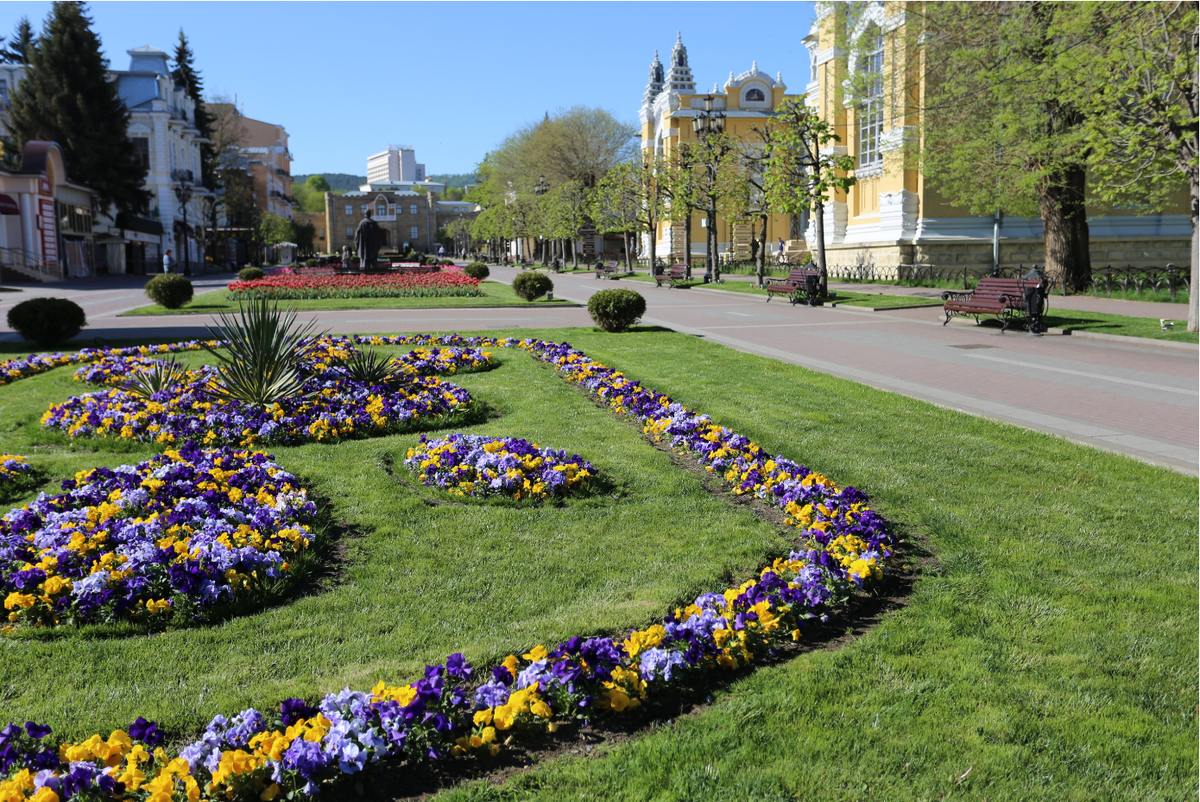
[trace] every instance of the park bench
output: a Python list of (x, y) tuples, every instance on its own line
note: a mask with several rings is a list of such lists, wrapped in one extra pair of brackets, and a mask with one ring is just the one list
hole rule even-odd
[(665, 281), (672, 288), (678, 285), (688, 282), (687, 271), (687, 265), (673, 265), (667, 270), (655, 275), (656, 286), (662, 286)]
[(791, 270), (789, 276), (785, 279), (764, 279), (768, 302), (776, 295), (782, 295), (787, 296), (793, 306), (802, 300), (809, 306), (818, 306), (822, 303), (820, 270), (811, 268), (796, 268)]
[[(985, 277), (980, 279), (974, 291), (958, 291), (950, 290), (943, 292), (945, 318), (943, 326), (954, 316), (973, 316), (977, 324), (981, 324), (980, 316), (994, 317), (1002, 323), (1001, 332), (1005, 331), (1014, 319), (1025, 318), (1028, 329), (1029, 317), (1026, 309), (1025, 296), (1026, 288), (1040, 287), (1041, 282), (1035, 282), (1014, 278)], [(1034, 310), (1039, 318), (1043, 310)], [(1042, 293), (1043, 305), (1046, 296)]]
[(603, 277), (608, 278), (617, 278), (622, 272), (617, 261), (611, 261), (606, 264), (602, 265), (598, 263), (595, 268), (595, 278), (599, 279)]

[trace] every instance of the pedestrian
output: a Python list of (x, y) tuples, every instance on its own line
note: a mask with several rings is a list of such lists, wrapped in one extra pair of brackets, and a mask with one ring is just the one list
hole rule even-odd
[(343, 267), (348, 266), (350, 257), (350, 254), (348, 245), (344, 245), (342, 249), (341, 262)]
[(784, 242), (781, 237), (778, 242), (777, 264), (782, 265), (784, 262)]
[(164, 254), (163, 259), (163, 274), (170, 274), (173, 263), (172, 249), (167, 249)]
[(439, 259), (444, 259), (445, 255), (445, 250), (444, 245), (439, 244), (438, 255)]

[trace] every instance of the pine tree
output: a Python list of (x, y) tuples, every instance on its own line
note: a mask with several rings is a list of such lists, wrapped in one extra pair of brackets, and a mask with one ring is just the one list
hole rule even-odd
[(0, 63), (13, 64), (29, 64), (29, 53), (35, 48), (35, 39), (31, 25), (27, 17), (21, 17), (7, 46), (0, 49)]
[(130, 114), (118, 95), (116, 84), (108, 78), (109, 63), (102, 55), (99, 39), (93, 31), (84, 3), (56, 2), (36, 46), (30, 53), (26, 75), (12, 95), (10, 117), (11, 135), (20, 149), (30, 140), (54, 141), (60, 146), (72, 181), (94, 189), (101, 209), (112, 203), (120, 210), (135, 211), (149, 204), (150, 194), (144, 187), (146, 172), (127, 133)]
[[(179, 39), (174, 55), (175, 69), (171, 72), (171, 76), (177, 86), (183, 86), (189, 97), (194, 103), (195, 126), (203, 139), (211, 139), (213, 117), (207, 111), (202, 98), (202, 77), (194, 68), (193, 55), (184, 31), (180, 28)], [(216, 154), (212, 142), (202, 142), (201, 147), (201, 183), (210, 188), (215, 187), (215, 168)]]

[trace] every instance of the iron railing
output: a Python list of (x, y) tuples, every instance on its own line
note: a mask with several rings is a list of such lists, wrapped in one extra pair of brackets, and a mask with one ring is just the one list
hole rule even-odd
[(61, 278), (60, 268), (46, 265), (40, 255), (22, 249), (12, 248), (0, 248), (0, 265), (39, 281), (55, 281)]

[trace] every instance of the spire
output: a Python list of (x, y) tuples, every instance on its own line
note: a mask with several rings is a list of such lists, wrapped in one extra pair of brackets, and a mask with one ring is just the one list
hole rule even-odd
[(658, 51), (656, 49), (654, 60), (650, 66), (648, 84), (643, 99), (643, 104), (646, 105), (652, 104), (656, 97), (663, 91), (664, 85), (664, 73), (663, 66), (659, 59)]
[(673, 47), (671, 57), (671, 65), (665, 81), (667, 91), (675, 94), (682, 93), (695, 93), (695, 84), (688, 64), (686, 47), (682, 44), (681, 31), (677, 36), (677, 41)]

